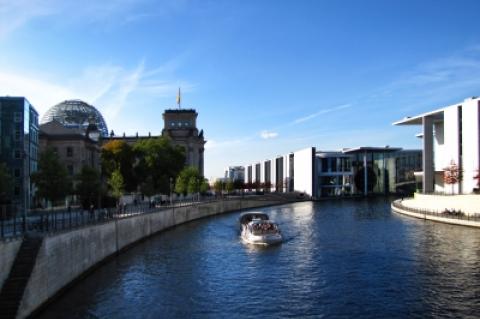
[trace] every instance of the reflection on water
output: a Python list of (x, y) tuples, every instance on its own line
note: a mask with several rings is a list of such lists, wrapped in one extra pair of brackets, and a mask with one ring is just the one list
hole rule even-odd
[(61, 297), (41, 314), (41, 318), (156, 318), (160, 317), (217, 318), (244, 318), (258, 316), (269, 318), (288, 317), (363, 317), (394, 318), (417, 317), (475, 318), (480, 307), (480, 230), (448, 225), (408, 218), (390, 213), (388, 200), (369, 199), (294, 204), (261, 209), (280, 225), (285, 241), (280, 245), (269, 247), (244, 245), (239, 238), (238, 213), (212, 217), (177, 227), (138, 245), (104, 265)]

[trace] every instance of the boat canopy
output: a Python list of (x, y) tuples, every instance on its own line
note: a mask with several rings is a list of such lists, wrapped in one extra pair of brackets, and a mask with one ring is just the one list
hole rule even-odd
[(254, 219), (267, 220), (269, 219), (268, 215), (264, 213), (260, 213), (259, 212), (255, 213), (246, 213), (241, 215), (240, 218), (240, 223), (242, 224), (246, 224), (250, 222)]

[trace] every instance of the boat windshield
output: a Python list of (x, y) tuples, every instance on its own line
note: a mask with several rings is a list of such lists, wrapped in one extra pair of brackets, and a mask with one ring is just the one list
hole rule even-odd
[(266, 220), (270, 219), (269, 218), (267, 214), (261, 213), (245, 213), (247, 214), (243, 214), (240, 218), (240, 223), (245, 224), (249, 223), (250, 222), (255, 219)]
[(275, 223), (267, 222), (254, 222), (256, 223), (252, 223), (249, 227), (251, 231), (254, 235), (269, 234), (274, 233), (278, 233), (278, 227)]

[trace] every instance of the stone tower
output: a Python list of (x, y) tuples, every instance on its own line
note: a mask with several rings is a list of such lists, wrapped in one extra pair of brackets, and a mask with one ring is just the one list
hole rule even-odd
[(179, 145), (185, 147), (186, 161), (186, 165), (197, 167), (202, 177), (204, 173), (204, 145), (206, 142), (203, 135), (203, 129), (199, 132), (196, 126), (196, 121), (198, 114), (194, 109), (182, 109), (168, 109), (163, 113), (164, 127), (162, 131), (162, 136), (169, 137), (174, 145)]

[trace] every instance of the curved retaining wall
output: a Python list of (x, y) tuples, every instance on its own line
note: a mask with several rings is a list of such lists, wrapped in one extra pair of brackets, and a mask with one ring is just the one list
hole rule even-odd
[(392, 202), (391, 208), (393, 212), (421, 219), (434, 221), (439, 222), (456, 225), (467, 226), (472, 227), (476, 227), (480, 228), (480, 221), (467, 220), (463, 219), (451, 218), (443, 217), (425, 212), (426, 213), (415, 212), (408, 210), (408, 207), (402, 208), (400, 202), (395, 205)]
[(13, 239), (8, 239), (0, 242), (0, 288), (2, 287), (4, 282), (7, 278), (9, 274), (14, 261), (22, 242), (22, 238), (15, 238)]
[[(164, 210), (153, 213), (139, 215), (77, 229), (62, 233), (58, 233), (45, 236), (37, 258), (36, 263), (25, 291), (18, 313), (16, 318), (25, 318), (56, 295), (76, 279), (99, 263), (136, 242), (163, 230), (193, 220), (221, 213), (251, 208), (284, 204), (286, 199), (273, 198), (239, 199), (213, 202)], [(15, 247), (11, 245), (12, 254)]]

